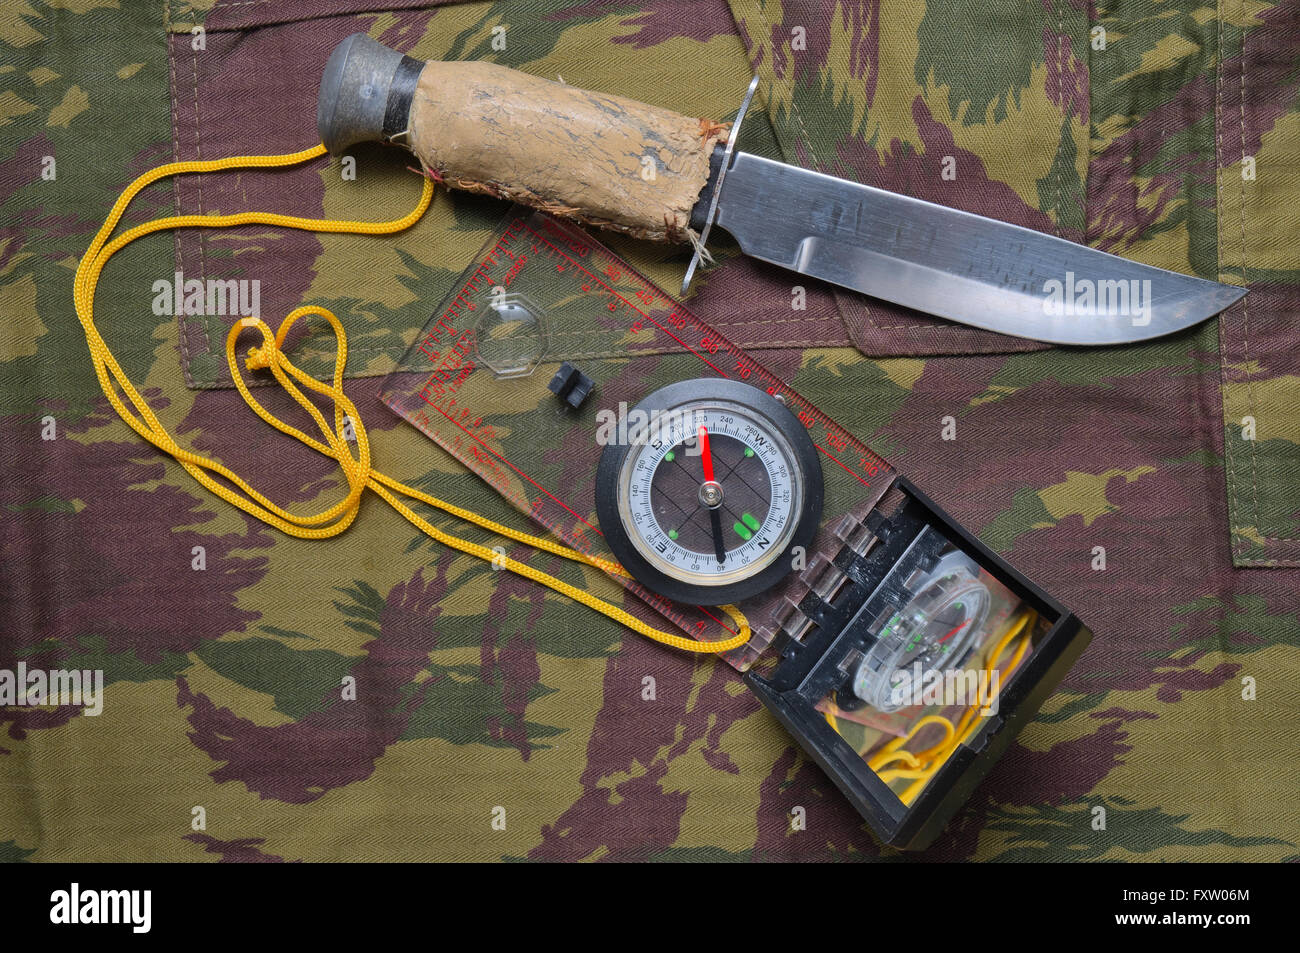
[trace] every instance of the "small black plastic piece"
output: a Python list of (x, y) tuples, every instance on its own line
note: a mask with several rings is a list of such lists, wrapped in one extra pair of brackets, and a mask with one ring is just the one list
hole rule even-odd
[(571, 363), (564, 362), (548, 385), (549, 390), (575, 410), (579, 408), (595, 387), (595, 383), (592, 379)]

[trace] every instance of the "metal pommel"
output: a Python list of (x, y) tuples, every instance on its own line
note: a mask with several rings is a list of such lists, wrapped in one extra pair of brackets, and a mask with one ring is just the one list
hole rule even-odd
[(423, 63), (389, 48), (362, 33), (356, 33), (343, 40), (330, 55), (323, 73), (318, 96), (317, 127), (321, 139), (331, 154), (336, 154), (359, 142), (372, 141), (387, 142), (407, 130), (411, 100)]

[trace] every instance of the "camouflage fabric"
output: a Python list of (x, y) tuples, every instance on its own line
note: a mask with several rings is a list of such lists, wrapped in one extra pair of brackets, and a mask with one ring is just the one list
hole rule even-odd
[[(374, 498), (340, 539), (290, 540), (215, 499), (121, 424), (98, 390), (70, 299), (74, 267), (119, 191), (143, 170), (172, 159), (290, 151), (315, 143), (314, 88), (329, 48), (356, 29), (422, 58), (487, 59), (699, 115), (729, 118), (752, 70), (763, 80), (744, 148), (1092, 244), (1155, 265), (1251, 286), (1251, 294), (1215, 322), (1141, 346), (1075, 351), (1010, 340), (813, 286), (799, 311), (790, 276), (738, 258), (723, 242), (692, 303), (883, 454), (993, 548), (1083, 617), (1096, 634), (1091, 647), (925, 859), (1283, 860), (1300, 858), (1294, 726), (1300, 713), (1300, 370), (1293, 330), (1300, 305), (1300, 257), (1293, 241), (1300, 204), (1300, 2), (947, 0), (820, 3), (569, 0), (432, 5), (414, 0), (118, 2), (22, 0), (0, 11), (0, 577), (0, 668), (102, 670), (104, 710), (0, 706), (0, 857), (11, 860), (674, 859), (895, 859), (724, 664), (665, 651), (547, 590), (431, 544)], [(98, 288), (96, 320), (125, 368), (181, 443), (219, 458), (276, 501), (305, 514), (344, 495), (336, 469), (255, 419), (229, 385), (219, 347), (231, 316), (158, 314), (154, 282), (185, 277), (259, 279), (261, 312), (271, 323), (303, 301), (337, 309), (355, 347), (348, 390), (370, 430), (381, 470), (521, 528), (517, 512), (377, 401), (379, 383), (506, 208), (485, 199), (441, 194), (421, 224), (394, 239), (302, 235), (261, 228), (151, 236), (113, 260)], [(405, 213), (417, 194), (401, 153), (358, 149), (355, 180), (323, 161), (285, 172), (196, 176), (147, 191), (127, 220), (248, 208), (376, 219)], [(618, 250), (670, 289), (684, 264), (682, 251), (617, 242)], [(510, 553), (615, 599), (623, 592), (604, 579), (519, 550)], [(492, 542), (447, 517), (440, 528)], [(806, 809), (807, 829), (791, 830), (793, 807)]]

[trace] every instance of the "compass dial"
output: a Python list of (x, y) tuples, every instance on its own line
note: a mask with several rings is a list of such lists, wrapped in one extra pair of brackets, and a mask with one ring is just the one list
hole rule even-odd
[(733, 601), (766, 589), (789, 571), (790, 548), (809, 542), (819, 518), (822, 492), (820, 465), (805, 428), (784, 405), (763, 391), (732, 381), (708, 379), (682, 382), (657, 391), (628, 415), (641, 414), (645, 425), (623, 445), (606, 447), (598, 474), (597, 506), (602, 529), (623, 565), (646, 587), (671, 598), (707, 605)]

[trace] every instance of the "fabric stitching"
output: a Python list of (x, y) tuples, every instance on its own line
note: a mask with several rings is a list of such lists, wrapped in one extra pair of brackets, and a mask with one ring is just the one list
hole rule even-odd
[[(595, 357), (627, 358), (660, 353), (687, 353), (684, 349), (647, 348), (634, 350), (622, 349), (585, 352), (562, 352), (566, 358)], [(764, 340), (745, 344), (748, 349), (765, 349), (798, 345), (811, 346), (847, 346), (847, 339), (830, 339), (826, 337), (820, 337), (801, 340), (772, 341)], [(364, 348), (348, 348), (349, 355), (363, 355), (390, 354), (399, 359), (409, 348), (400, 344), (391, 347), (383, 346)], [(332, 349), (303, 347), (295, 350), (301, 359), (332, 358), (334, 353)], [(548, 338), (555, 341), (564, 338), (586, 338), (591, 336), (581, 331), (564, 334), (549, 334)]]
[[(600, 358), (616, 359), (629, 358), (627, 350), (602, 350), (585, 352), (563, 352), (552, 357), (558, 360), (570, 360)], [(765, 342), (748, 346), (750, 350), (772, 350), (784, 348), (806, 348), (826, 343), (817, 339), (793, 340)], [(635, 358), (663, 355), (680, 355), (690, 353), (683, 348), (665, 348), (659, 347), (637, 352), (631, 356)], [(360, 373), (349, 379), (371, 378), (389, 374), (391, 370), (382, 370), (371, 373)], [(193, 389), (229, 389), (220, 382), (204, 382)], [(299, 358), (309, 358), (329, 356), (323, 353), (303, 353)], [(251, 386), (261, 386), (257, 381), (250, 381)], [(394, 360), (402, 355), (396, 354)], [(350, 355), (354, 352), (349, 348)]]
[(880, 325), (873, 323), (869, 323), (869, 327), (876, 330), (898, 330), (951, 333), (958, 332), (973, 334), (987, 333), (983, 329), (961, 325), (926, 325), (922, 324), (912, 325)]
[(827, 314), (822, 316), (812, 315), (802, 318), (762, 319), (744, 319), (733, 321), (722, 321), (714, 320), (709, 322), (713, 328), (729, 327), (767, 327), (784, 324), (803, 324), (811, 320), (821, 322), (833, 322), (838, 319), (838, 315)]
[[(1226, 159), (1223, 142), (1222, 118), (1223, 66), (1224, 57), (1223, 40), (1224, 32), (1223, 27), (1224, 17), (1223, 0), (1216, 0), (1217, 25), (1217, 47), (1215, 109), (1216, 192), (1218, 198), (1217, 207), (1221, 211), (1224, 186), (1224, 166)], [(1230, 403), (1228, 388), (1228, 366), (1231, 362), (1229, 325), (1231, 320), (1228, 312), (1219, 318), (1219, 329), (1221, 360), (1220, 376), (1221, 398), (1225, 411)], [(1236, 493), (1235, 454), (1225, 426), (1224, 431), (1225, 476), (1227, 485), (1230, 523), (1235, 523)], [(1222, 222), (1218, 222), (1216, 229), (1216, 258), (1221, 271), (1224, 258)], [(1236, 553), (1243, 549), (1243, 543), (1233, 535), (1232, 548)]]
[[(1221, 371), (1221, 394), (1225, 409), (1229, 406), (1228, 386), (1229, 365), (1240, 362), (1245, 376), (1246, 411), (1253, 417), (1256, 412), (1254, 373), (1250, 366), (1250, 294), (1241, 301), (1241, 349), (1237, 352), (1235, 336), (1230, 333), (1230, 318), (1220, 317), (1220, 344), (1223, 360)], [(1223, 195), (1227, 156), (1222, 139), (1222, 96), (1224, 56), (1223, 49), (1223, 1), (1218, 1), (1219, 60), (1216, 76), (1216, 147), (1219, 157), (1217, 173), (1219, 195)], [(1239, 498), (1240, 483), (1235, 472), (1241, 456), (1234, 442), (1225, 433), (1225, 469), (1231, 523), (1236, 524), (1243, 514)], [(1238, 128), (1241, 160), (1246, 156), (1245, 105), (1247, 92), (1246, 55), (1247, 30), (1243, 27), (1238, 75), (1239, 89)], [(1258, 533), (1260, 520), (1260, 500), (1258, 474), (1258, 449), (1254, 441), (1249, 441), (1248, 453), (1251, 467), (1250, 512), (1253, 526)], [(1243, 175), (1240, 182), (1239, 201), (1240, 244), (1239, 261), (1243, 281), (1248, 267), (1248, 229), (1246, 219), (1246, 181)], [(1258, 559), (1243, 559), (1240, 565), (1300, 565), (1266, 556)], [(1297, 536), (1261, 535), (1257, 538), (1264, 544), (1300, 542)], [(1238, 555), (1246, 551), (1249, 544), (1233, 531), (1232, 550)], [(1223, 260), (1223, 229), (1219, 229), (1216, 241), (1219, 261)]]
[[(197, 66), (197, 50), (191, 42), (192, 58), (195, 160), (202, 161), (200, 130)], [(200, 280), (206, 282), (206, 267), (205, 246), (202, 229), (197, 229), (196, 234), (196, 241), (198, 249), (199, 273)], [(202, 316), (199, 322), (203, 335), (205, 352), (211, 354), (214, 350), (206, 316)], [(197, 214), (202, 215), (204, 207), (202, 184), (202, 174), (198, 172), (196, 176), (197, 198)]]
[(961, 332), (972, 333), (980, 333), (983, 329), (954, 324), (950, 325), (899, 325), (887, 326), (878, 324), (872, 316), (870, 305), (864, 305), (866, 325), (870, 328), (876, 330), (922, 330), (948, 334)]
[[(171, 104), (173, 159), (180, 162), (179, 129), (180, 125), (179, 104), (177, 89), (174, 39), (171, 34), (172, 18), (172, 6), (170, 2), (163, 4), (164, 38), (167, 48)], [(183, 314), (177, 314), (176, 319), (179, 343), (183, 362), (183, 372), (188, 387), (195, 388), (198, 383), (191, 373), (191, 356), (188, 341), (188, 332)], [(177, 272), (181, 271), (181, 234), (178, 230), (173, 241), (174, 265)], [(172, 181), (173, 202), (178, 213), (182, 202), (180, 177), (174, 177)]]
[[(1055, 53), (1058, 59), (1058, 68), (1064, 69), (1064, 64), (1059, 62), (1063, 58), (1061, 46), (1064, 39), (1063, 32), (1063, 9), (1061, 0), (1057, 0), (1057, 7), (1058, 19), (1057, 32), (1053, 39), (1056, 49)], [(1061, 237), (1060, 217), (1063, 206), (1063, 184), (1058, 177), (1057, 188), (1057, 213), (1054, 220), (1054, 231), (1057, 238)], [(1075, 102), (1072, 89), (1069, 101), (1069, 115), (1073, 117)], [(1069, 45), (1072, 52), (1072, 44)]]
[[(772, 341), (764, 340), (747, 344), (751, 348), (787, 346), (799, 343), (847, 346), (849, 342), (848, 337), (832, 339), (824, 336), (803, 341)], [(806, 324), (805, 319), (775, 319), (767, 321), (735, 321), (729, 322), (711, 321), (711, 326), (720, 330), (729, 327), (770, 327), (789, 324)], [(408, 348), (404, 345), (382, 346), (371, 347), (349, 347), (349, 355), (392, 353), (399, 356)], [(331, 356), (334, 350), (327, 348), (313, 348), (308, 346), (298, 352), (305, 358)], [(548, 337), (555, 340), (570, 338), (590, 338), (590, 332), (571, 332), (549, 333)], [(627, 356), (628, 351), (602, 352), (569, 356)], [(835, 317), (828, 317), (815, 319), (819, 322), (834, 323)], [(635, 353), (653, 353), (653, 351), (639, 351)]]
[[(814, 149), (812, 138), (808, 131), (794, 96), (793, 79), (791, 83), (790, 107), (791, 113), (797, 122), (810, 157), (820, 172), (822, 163)], [(907, 326), (898, 326), (894, 328), (881, 328), (872, 316), (872, 311), (869, 305), (863, 305), (864, 317), (867, 326), (879, 330), (893, 330), (902, 329)], [(837, 299), (836, 304), (837, 315), (851, 342), (853, 337), (849, 329), (849, 320)], [(944, 329), (944, 326), (937, 326), (935, 330)], [(776, 77), (773, 69), (772, 76), (774, 82)], [(790, 54), (793, 61), (793, 49)], [(952, 330), (951, 325), (947, 329)]]
[[(1250, 294), (1243, 299), (1243, 314), (1242, 325), (1244, 366), (1247, 374), (1246, 389), (1248, 410), (1251, 416), (1255, 416), (1255, 402), (1253, 384), (1254, 373), (1250, 366), (1249, 322), (1250, 318)], [(1239, 132), (1242, 162), (1246, 154), (1245, 109), (1247, 89), (1246, 82), (1246, 46), (1249, 30), (1243, 27), (1240, 55), (1240, 67)], [(1241, 274), (1243, 282), (1247, 281), (1248, 253), (1246, 214), (1246, 180), (1244, 175), (1240, 175)], [(1259, 515), (1259, 496), (1256, 440), (1251, 440), (1249, 450), (1252, 473), (1252, 507), (1253, 525), (1258, 529), (1260, 524)]]
[[(710, 325), (717, 329), (736, 327), (764, 328), (791, 324), (802, 325), (808, 323), (806, 319), (800, 318), (761, 320), (711, 321)], [(802, 341), (776, 341), (762, 340), (745, 344), (750, 348), (766, 348), (799, 344), (847, 346), (852, 343), (848, 337), (834, 338), (823, 336)], [(382, 346), (372, 347), (349, 347), (349, 355), (370, 355), (391, 353), (399, 357), (408, 348), (404, 345)], [(332, 349), (304, 347), (299, 353), (304, 358), (327, 357), (333, 354)], [(589, 332), (575, 332), (548, 333), (549, 338), (557, 340), (568, 338), (586, 338), (591, 336)], [(627, 356), (627, 351), (607, 352), (603, 351), (586, 354), (574, 354), (570, 357), (607, 356)], [(896, 326), (884, 330), (942, 330), (942, 328)], [(827, 316), (814, 319), (820, 323), (836, 323), (836, 316)], [(636, 353), (656, 353), (651, 350)], [(210, 348), (205, 353), (212, 354)]]

